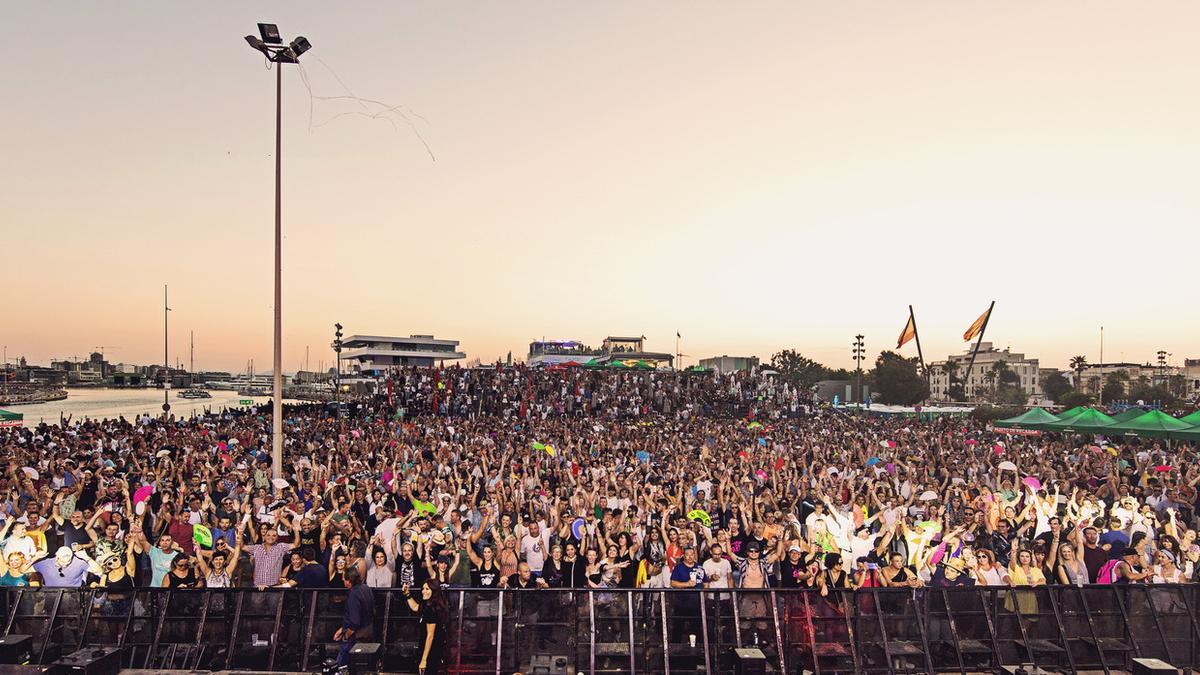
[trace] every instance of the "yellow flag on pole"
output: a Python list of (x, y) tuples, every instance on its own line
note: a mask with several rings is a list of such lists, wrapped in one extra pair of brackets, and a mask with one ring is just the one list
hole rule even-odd
[(898, 338), (897, 349), (899, 349), (905, 344), (910, 341), (915, 337), (916, 333), (915, 323), (913, 317), (910, 315), (905, 327)]
[(963, 335), (963, 339), (968, 342), (978, 335), (983, 328), (987, 321), (991, 311), (991, 307), (975, 320)]

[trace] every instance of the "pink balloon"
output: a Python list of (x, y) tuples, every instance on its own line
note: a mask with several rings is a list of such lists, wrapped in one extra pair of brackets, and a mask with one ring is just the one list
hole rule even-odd
[(895, 441), (889, 440), (887, 442), (887, 446), (890, 448), (895, 448), (897, 445)]
[(993, 449), (996, 455), (1002, 455), (1004, 450), (1003, 446), (997, 444), (995, 445), (994, 445)]

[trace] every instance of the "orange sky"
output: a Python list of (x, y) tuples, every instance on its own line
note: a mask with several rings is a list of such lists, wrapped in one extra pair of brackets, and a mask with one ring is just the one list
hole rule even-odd
[(468, 357), (521, 356), (533, 337), (577, 338), (597, 344), (606, 334), (646, 334), (651, 348), (672, 352), (677, 329), (691, 358), (722, 354), (762, 355), (790, 346), (831, 365), (849, 365), (851, 336), (863, 332), (872, 355), (893, 345), (913, 302), (929, 360), (963, 348), (962, 332), (993, 298), (998, 304), (987, 338), (1060, 367), (1076, 352), (1098, 361), (1099, 325), (1106, 326), (1105, 360), (1200, 357), (1200, 315), (1185, 308), (1197, 283), (1194, 265), (1200, 106), (1199, 5), (1189, 2), (980, 2), (826, 3), (789, 1), (740, 4), (697, 2), (515, 3), (269, 3), (13, 5), (0, 27), (6, 135), (0, 171), (5, 315), (0, 337), (8, 352), (41, 363), (108, 345), (109, 360), (145, 363), (162, 359), (161, 284), (172, 286), (172, 355), (187, 360), (187, 331), (196, 330), (198, 369), (241, 369), (250, 357), (263, 371), (270, 366), (274, 76), (241, 39), (259, 19), (278, 22), (285, 36), (306, 35), (315, 47), (303, 60), (315, 96), (356, 95), (403, 107), (436, 156), (435, 163), (402, 118), (362, 116), (373, 104), (311, 99), (294, 67), (284, 72), (284, 369), (327, 361), (334, 320), (353, 333), (428, 333), (460, 339)]

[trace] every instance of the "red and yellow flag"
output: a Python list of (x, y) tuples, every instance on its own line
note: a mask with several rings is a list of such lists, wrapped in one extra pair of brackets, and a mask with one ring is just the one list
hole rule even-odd
[(899, 349), (905, 344), (913, 339), (916, 334), (916, 330), (914, 318), (910, 315), (905, 327), (898, 338), (897, 349)]
[(975, 320), (963, 335), (963, 339), (968, 342), (978, 335), (982, 330), (990, 315), (991, 307)]

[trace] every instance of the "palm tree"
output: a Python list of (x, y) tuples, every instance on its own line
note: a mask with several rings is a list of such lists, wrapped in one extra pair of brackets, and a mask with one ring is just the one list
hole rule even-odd
[(997, 385), (1001, 378), (1002, 374), (1009, 370), (1008, 364), (1003, 360), (999, 360), (993, 364), (988, 373), (988, 377), (991, 383), (993, 398), (995, 398), (998, 387)]
[(1076, 390), (1082, 390), (1082, 370), (1088, 365), (1086, 357), (1082, 355), (1078, 355), (1070, 358), (1070, 367), (1076, 373), (1075, 386)]
[(946, 392), (948, 398), (953, 398), (949, 392), (957, 383), (958, 364), (953, 359), (947, 359), (943, 367), (947, 375), (947, 388)]

